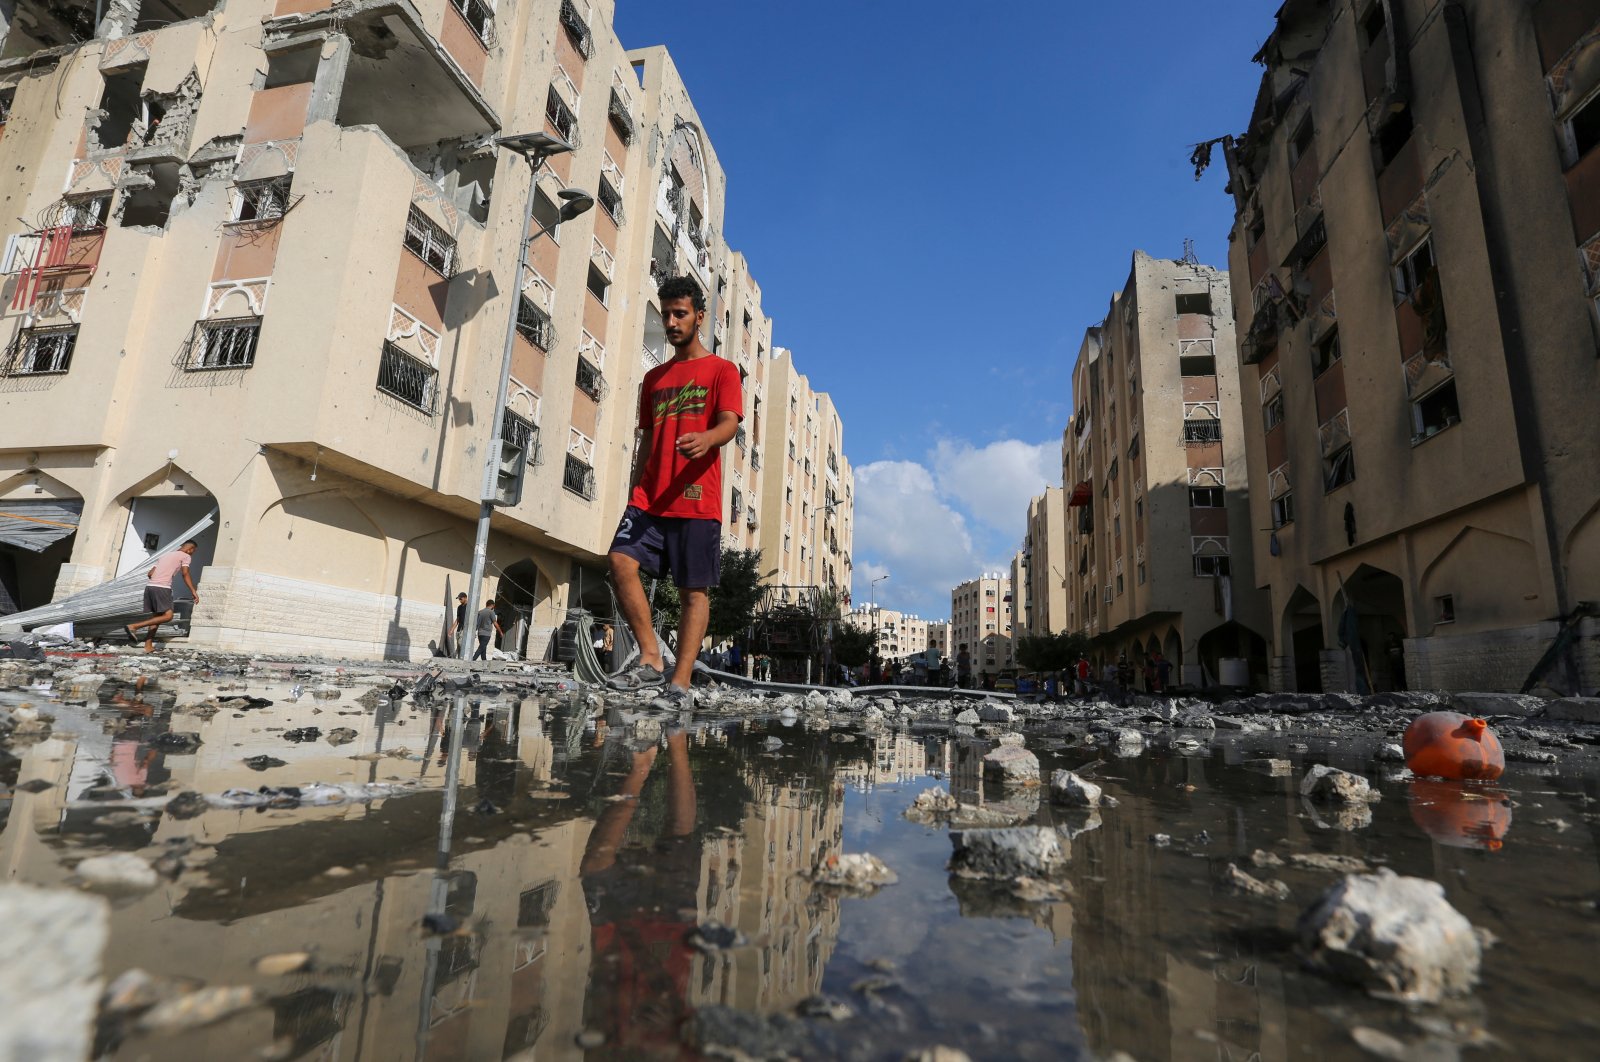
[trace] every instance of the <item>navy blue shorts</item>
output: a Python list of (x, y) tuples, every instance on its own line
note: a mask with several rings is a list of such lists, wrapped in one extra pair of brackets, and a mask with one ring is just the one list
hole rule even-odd
[(655, 578), (669, 573), (676, 587), (697, 589), (717, 586), (720, 578), (721, 526), (719, 520), (656, 516), (631, 505), (625, 509), (609, 552), (625, 554), (637, 561), (643, 571)]

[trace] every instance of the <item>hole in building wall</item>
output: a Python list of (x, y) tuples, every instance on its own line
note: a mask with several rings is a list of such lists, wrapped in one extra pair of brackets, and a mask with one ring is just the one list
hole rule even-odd
[[(144, 226), (162, 228), (170, 218), (172, 203), (179, 191), (179, 167), (175, 164), (158, 164), (141, 169), (136, 177), (124, 187), (120, 223), (124, 227)], [(143, 181), (138, 180), (139, 176), (145, 177)]]
[(319, 50), (315, 45), (272, 52), (268, 57), (268, 67), (261, 88), (268, 89), (314, 81), (320, 58)]
[(144, 117), (144, 104), (141, 98), (141, 91), (145, 75), (145, 67), (141, 65), (122, 71), (104, 75), (105, 84), (99, 107), (103, 114), (90, 136), (96, 147), (105, 150), (120, 148), (127, 144), (136, 126), (142, 124)]
[(50, 2), (35, 0), (22, 0), (14, 5), (6, 3), (7, 30), (0, 53), (0, 59), (23, 58), (40, 50), (82, 43), (94, 37), (97, 6), (95, 0), (54, 0)]
[(1208, 292), (1180, 294), (1176, 295), (1176, 313), (1181, 314), (1196, 314), (1209, 316), (1211, 312), (1211, 298)]
[(1391, 163), (1408, 143), (1413, 131), (1413, 119), (1408, 107), (1394, 114), (1380, 127), (1376, 136), (1376, 146), (1380, 171)]
[(139, 6), (137, 19), (132, 30), (136, 33), (151, 30), (208, 14), (216, 6), (213, 0), (142, 0)]
[(1413, 425), (1413, 442), (1420, 441), (1460, 422), (1461, 416), (1454, 379), (1440, 385), (1412, 403)]
[(1374, 2), (1362, 18), (1361, 26), (1365, 41), (1369, 44), (1373, 43), (1385, 35), (1386, 19), (1382, 2)]
[(1600, 143), (1600, 92), (1599, 90), (1571, 115), (1568, 122), (1572, 140), (1574, 162), (1582, 158)]
[(1180, 357), (1180, 375), (1184, 377), (1206, 377), (1215, 376), (1216, 372), (1215, 368), (1216, 362), (1214, 355), (1189, 355)]

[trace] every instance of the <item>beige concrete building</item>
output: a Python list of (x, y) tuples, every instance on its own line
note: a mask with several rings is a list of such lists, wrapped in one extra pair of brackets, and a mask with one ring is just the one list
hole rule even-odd
[(951, 593), (950, 646), (949, 656), (953, 670), (962, 645), (966, 646), (971, 654), (973, 675), (976, 682), (1014, 666), (1013, 651), (1014, 621), (1011, 602), (1012, 586), (1008, 572), (987, 573), (954, 587)]
[(943, 657), (948, 658), (952, 657), (951, 637), (952, 629), (949, 621), (928, 621), (928, 628), (927, 645), (929, 649), (936, 649)]
[[(1600, 630), (1583, 603), (1600, 600), (1600, 442), (1591, 407), (1600, 382), (1595, 338), (1600, 294), (1600, 4), (1587, 0), (1509, 3), (1307, 2), (1286, 3), (1260, 56), (1266, 70), (1246, 135), (1223, 143), (1237, 209), (1230, 257), (1246, 402), (1245, 434), (1254, 492), (1250, 527), (1256, 530), (1256, 581), (1270, 593), (1271, 684), (1280, 689), (1352, 688), (1359, 672), (1377, 687), (1518, 689), (1567, 625), (1558, 664), (1541, 681), (1592, 692), (1600, 678)], [(1354, 633), (1340, 634), (1347, 609), (1355, 615)]]
[(902, 661), (925, 651), (929, 646), (930, 622), (916, 615), (878, 606), (859, 606), (844, 614), (843, 620), (863, 630), (876, 631), (879, 659), (886, 664), (898, 660)]
[(1030, 577), (1030, 556), (1025, 543), (1024, 547), (1013, 554), (1009, 568), (1010, 594), (1006, 602), (1011, 606), (1015, 638), (1029, 633), (1027, 618), (1031, 611), (1031, 601), (1029, 593)]
[(602, 558), (627, 496), (639, 380), (666, 352), (653, 292), (660, 276), (686, 272), (709, 292), (711, 344), (742, 367), (752, 421), (727, 451), (728, 541), (759, 544), (752, 508), (763, 478), (752, 442), (772, 330), (746, 262), (720, 239), (726, 180), (672, 59), (663, 48), (626, 51), (611, 29), (612, 0), (536, 0), (500, 16), (475, 0), (370, 0), (333, 6), (310, 0), (110, 4), (92, 37), (80, 31), (93, 5), (22, 2), (0, 54), (0, 132), (7, 162), (0, 184), (5, 241), (0, 388), (0, 506), (21, 517), (53, 505), (70, 531), (41, 553), (0, 543), (0, 613), (29, 608), (132, 570), (215, 507), (217, 524), (201, 536), (192, 645), (421, 658), (441, 639), (450, 600), (466, 586), (492, 408), (529, 185), (528, 168), (491, 138), (544, 130), (575, 145), (538, 174), (533, 225), (551, 223), (564, 185), (589, 190), (599, 205), (530, 245), (528, 278), (517, 293), (507, 440), (500, 487), (522, 478), (521, 500), (496, 510), (485, 593), (498, 597), (511, 651), (539, 658), (571, 605), (608, 609)]
[(809, 378), (797, 370), (791, 351), (777, 347), (766, 363), (767, 391), (759, 437), (753, 436), (766, 464), (760, 507), (762, 570), (768, 581), (784, 585), (817, 586), (832, 590), (848, 605), (852, 571), (854, 486), (852, 469), (844, 454), (842, 422), (828, 394), (813, 390)]
[(1226, 355), (1235, 345), (1227, 276), (1212, 267), (1135, 253), (1128, 277), (1101, 324), (1087, 330), (1073, 373), (1075, 411), (1063, 444), (1063, 478), (1067, 488), (1067, 609), (1069, 626), (1093, 638), (1098, 663), (1123, 655), (1136, 662), (1157, 649), (1173, 664), (1172, 681), (1242, 684), (1266, 679), (1265, 611), (1261, 596), (1250, 585), (1252, 542), (1237, 365)]
[(1053, 485), (1029, 501), (1023, 569), (1026, 573), (1026, 597), (1021, 608), (1017, 625), (1023, 633), (1038, 635), (1062, 632), (1070, 629), (1067, 608), (1067, 572), (1065, 491)]

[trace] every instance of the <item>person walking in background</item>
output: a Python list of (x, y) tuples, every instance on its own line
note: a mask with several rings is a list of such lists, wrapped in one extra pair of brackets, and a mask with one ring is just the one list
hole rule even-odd
[(1116, 663), (1108, 661), (1102, 669), (1102, 691), (1104, 698), (1112, 702), (1120, 704), (1122, 699), (1119, 684), (1119, 670)]
[(972, 659), (966, 643), (961, 643), (957, 655), (957, 683), (960, 688), (971, 688), (972, 682)]
[(180, 573), (191, 594), (194, 604), (198, 606), (198, 594), (190, 572), (191, 559), (197, 548), (196, 540), (188, 540), (175, 550), (160, 557), (148, 572), (143, 594), (143, 608), (149, 618), (123, 627), (131, 644), (139, 641), (137, 632), (142, 629), (147, 631), (144, 640), (146, 653), (154, 652), (154, 634), (161, 624), (170, 621), (174, 616), (172, 580), (174, 576)]
[(457, 602), (455, 612), (455, 619), (448, 632), (447, 638), (452, 650), (450, 655), (458, 658), (461, 646), (459, 638), (464, 638), (467, 622), (468, 595), (464, 592), (457, 594)]
[(1091, 673), (1091, 665), (1085, 655), (1080, 655), (1075, 667), (1076, 685), (1076, 692), (1081, 696), (1086, 696), (1090, 693)]
[(1133, 674), (1133, 669), (1125, 652), (1119, 655), (1117, 666), (1117, 681), (1119, 689), (1119, 696), (1125, 699), (1132, 688)]
[(1164, 694), (1168, 686), (1170, 674), (1170, 663), (1158, 649), (1153, 656), (1153, 670), (1155, 682), (1154, 693)]
[(500, 636), (504, 633), (498, 620), (494, 599), (489, 599), (476, 616), (476, 630), (478, 645), (471, 659), (487, 661), (487, 650), (491, 638)]

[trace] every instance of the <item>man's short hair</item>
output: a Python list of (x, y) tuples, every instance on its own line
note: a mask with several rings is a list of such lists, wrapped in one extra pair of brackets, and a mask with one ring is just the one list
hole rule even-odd
[(495, 599), (491, 598), (485, 602), (485, 607), (493, 607), (495, 604)]
[(666, 278), (658, 287), (658, 300), (664, 306), (666, 302), (687, 297), (696, 311), (705, 311), (706, 301), (703, 290), (693, 279), (687, 276), (677, 275)]
[(197, 540), (189, 539), (184, 542), (181, 546), (190, 546), (198, 548), (198, 544)]
[(465, 592), (460, 592), (457, 596), (457, 600), (465, 600), (469, 595)]

